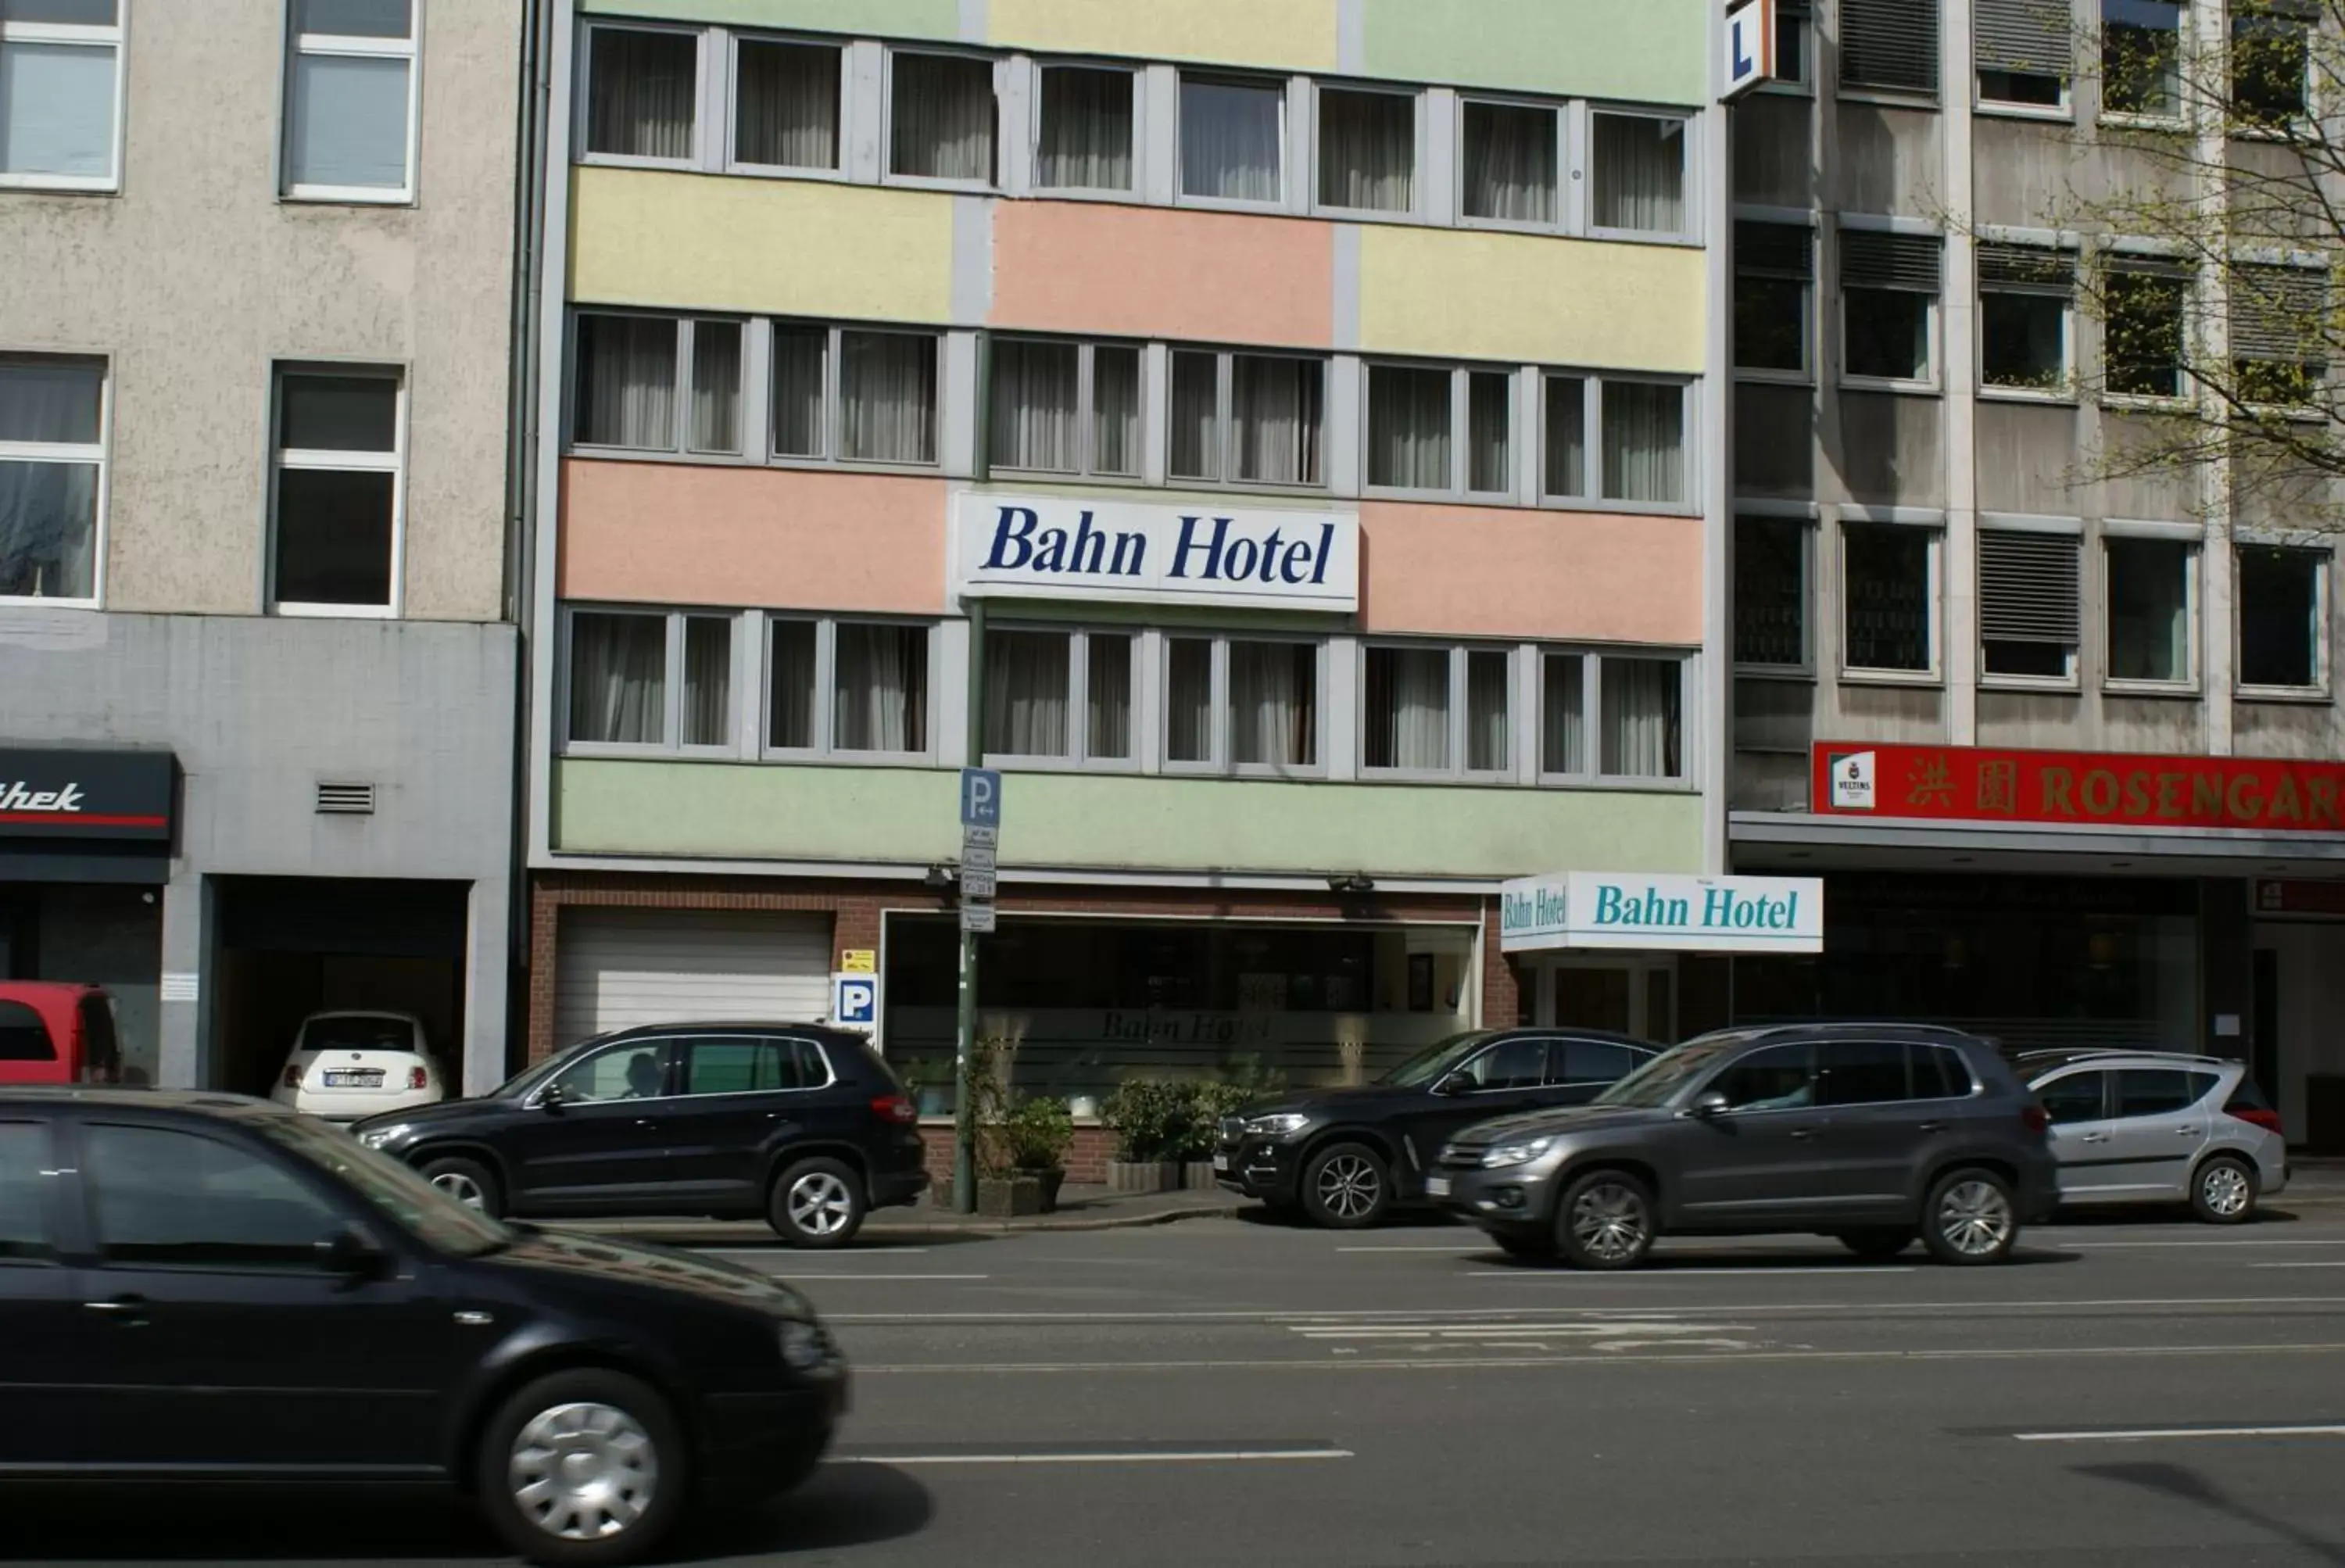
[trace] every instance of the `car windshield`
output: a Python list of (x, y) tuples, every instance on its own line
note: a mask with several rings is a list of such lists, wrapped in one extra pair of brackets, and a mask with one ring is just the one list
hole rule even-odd
[(385, 1015), (352, 1015), (310, 1019), (303, 1030), (301, 1048), (311, 1051), (345, 1050), (377, 1050), (408, 1052), (415, 1049), (414, 1026), (409, 1020)]
[(1460, 1064), (1470, 1053), (1492, 1037), (1490, 1031), (1471, 1031), (1448, 1037), (1430, 1046), (1387, 1072), (1379, 1081), (1383, 1084), (1398, 1087), (1415, 1087), (1436, 1083)]
[(258, 1130), (279, 1146), (339, 1178), (380, 1214), (440, 1252), (462, 1257), (484, 1256), (511, 1245), (515, 1234), (502, 1223), (444, 1195), (406, 1165), (360, 1145), (351, 1136), (301, 1116), (256, 1117)]
[(577, 1044), (517, 1073), (491, 1093), (490, 1098), (521, 1098), (567, 1067), (599, 1042), (600, 1037)]
[(1595, 1099), (1594, 1105), (1650, 1108), (1663, 1105), (1690, 1079), (1705, 1070), (1739, 1041), (1732, 1037), (1709, 1037), (1684, 1044), (1660, 1054), (1614, 1084)]

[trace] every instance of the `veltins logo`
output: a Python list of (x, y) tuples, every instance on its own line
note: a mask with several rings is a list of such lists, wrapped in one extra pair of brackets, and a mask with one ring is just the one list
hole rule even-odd
[(1836, 809), (1872, 810), (1875, 804), (1876, 753), (1870, 751), (1853, 753), (1834, 753), (1829, 759), (1832, 808)]

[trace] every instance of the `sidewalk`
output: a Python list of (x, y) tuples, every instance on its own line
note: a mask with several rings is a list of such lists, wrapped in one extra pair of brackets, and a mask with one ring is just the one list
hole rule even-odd
[[(877, 1210), (866, 1220), (858, 1244), (950, 1239), (1038, 1231), (1077, 1232), (1132, 1228), (1232, 1214), (1247, 1201), (1228, 1190), (1187, 1190), (1142, 1195), (1116, 1194), (1104, 1186), (1069, 1184), (1062, 1188), (1056, 1213), (1007, 1219), (954, 1213), (949, 1195), (926, 1194), (913, 1206)], [(772, 1230), (762, 1222), (675, 1218), (570, 1220), (563, 1227), (573, 1231), (616, 1235), (680, 1246), (781, 1245)]]

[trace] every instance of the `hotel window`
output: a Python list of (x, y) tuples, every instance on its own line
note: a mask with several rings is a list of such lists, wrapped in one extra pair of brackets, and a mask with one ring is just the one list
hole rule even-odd
[(1978, 606), (1984, 675), (2073, 682), (2076, 677), (2081, 629), (2080, 579), (2081, 543), (2079, 536), (1982, 527), (1978, 535)]
[(1743, 516), (1737, 519), (1734, 558), (1733, 656), (1738, 667), (1802, 670), (1810, 665), (1806, 615), (1809, 592), (1809, 558), (1813, 525), (1802, 519)]
[(1369, 487), (1453, 495), (1506, 495), (1514, 489), (1511, 433), (1514, 376), (1511, 372), (1378, 363), (1366, 366), (1366, 482)]
[(1069, 66), (1039, 66), (1040, 85), (1034, 184), (1039, 188), (1129, 192), (1134, 188), (1135, 102), (1138, 76), (1129, 69)]
[(2074, 66), (2075, 28), (2068, 0), (1974, 0), (1974, 25), (1978, 100), (1982, 103), (2056, 109), (2066, 106)]
[(2076, 258), (2061, 250), (1984, 242), (1976, 248), (1980, 294), (1980, 345), (1982, 385), (1995, 389), (2058, 393), (2069, 386), (2071, 325), (2076, 280)]
[(776, 322), (771, 334), (770, 451), (776, 460), (839, 461), (884, 464), (932, 465), (937, 462), (939, 339), (936, 333), (838, 328)]
[(767, 617), (766, 749), (768, 753), (797, 757), (923, 757), (930, 753), (931, 637), (925, 625), (790, 617), (777, 615)]
[(1839, 23), (1840, 85), (1844, 88), (1935, 96), (1939, 89), (1939, 0), (1841, 0)]
[(1319, 642), (1170, 635), (1166, 636), (1164, 763), (1168, 771), (1233, 771), (1260, 774), (1310, 773), (1321, 769), (1319, 726), (1323, 645)]
[(2311, 0), (2244, 0), (2233, 5), (2230, 16), (2230, 117), (2240, 125), (2279, 127), (2304, 118), (2309, 113), (2310, 35), (2320, 20), (2320, 7)]
[(2320, 389), (2326, 378), (2331, 318), (2327, 278), (2321, 271), (2290, 266), (2241, 264), (2229, 270), (2228, 311), (2237, 391), (2245, 402), (2265, 407), (2309, 409), (2321, 403)]
[(1325, 420), (1325, 361), (1314, 358), (1176, 349), (1170, 355), (1168, 475), (1174, 480), (1315, 487), (1325, 484), (1322, 451)]
[(696, 157), (700, 35), (694, 31), (599, 25), (590, 26), (584, 147), (589, 156), (687, 164)]
[(1942, 242), (1939, 237), (1843, 229), (1840, 236), (1845, 377), (1917, 385), (1934, 382), (1935, 319), (1941, 283)]
[(2111, 258), (2103, 278), (2105, 392), (2116, 395), (2170, 399), (2183, 395), (2182, 369), (2189, 274), (2175, 265), (2137, 258)]
[(2186, 541), (2111, 535), (2105, 540), (2107, 619), (2107, 678), (2112, 681), (2185, 687), (2195, 680), (2196, 567), (2198, 547)]
[(983, 750), (988, 760), (1127, 769), (1134, 766), (1134, 635), (1127, 631), (988, 630), (985, 647)]
[(1370, 645), (1363, 649), (1360, 765), (1365, 772), (1431, 777), (1508, 776), (1513, 767), (1511, 713), (1512, 655), (1505, 649), (1461, 647), (1419, 644)]
[(1136, 478), (1141, 467), (1141, 350), (1135, 345), (1079, 343), (1063, 341), (995, 338), (990, 344), (989, 465), (995, 469)]
[(888, 171), (895, 177), (990, 185), (996, 182), (997, 111), (993, 62), (990, 58), (896, 50), (890, 56)]
[(2103, 113), (2168, 119), (2179, 118), (2183, 111), (2181, 67), (2185, 8), (2179, 0), (2100, 0), (2102, 69), (2101, 84)]
[(732, 164), (752, 168), (823, 171), (839, 169), (843, 51), (837, 46), (743, 36), (735, 41), (735, 85)]
[(96, 359), (0, 354), (0, 598), (93, 604), (96, 603), (106, 485), (107, 364)]
[(270, 591), (271, 606), (279, 614), (359, 615), (396, 613), (402, 515), (404, 409), (399, 372), (370, 367), (314, 365), (278, 368), (275, 380), (276, 426)]
[(65, 189), (114, 190), (119, 184), (117, 129), (121, 116), (122, 0), (8, 0), (0, 5), (0, 186)]
[(1561, 219), (1558, 172), (1561, 166), (1562, 117), (1555, 107), (1468, 99), (1461, 104), (1461, 211), (1467, 219), (1541, 226), (1552, 226)]
[[(1687, 388), (1683, 383), (1635, 382), (1553, 374), (1544, 377), (1544, 446), (1542, 492), (1548, 499), (1587, 498), (1673, 505), (1683, 504), (1687, 489), (1684, 446)], [(1589, 463), (1591, 447), (1598, 461)]]
[[(1683, 740), (1684, 679), (1689, 662), (1681, 657), (1548, 651), (1540, 655), (1540, 774), (1544, 782), (1594, 776), (1625, 779), (1676, 780), (1686, 777)], [(1593, 712), (1595, 745), (1590, 748), (1589, 713)]]
[(1742, 221), (1735, 223), (1733, 351), (1736, 369), (1807, 375), (1812, 332), (1812, 300), (1813, 277), (1814, 231), (1806, 225)]
[(575, 319), (574, 445), (727, 456), (743, 451), (741, 422), (744, 326), (737, 321), (580, 312)]
[(2329, 550), (2246, 545), (2237, 546), (2238, 684), (2241, 687), (2303, 693), (2326, 687), (2328, 679), (2325, 627), (2330, 555)]
[(1686, 202), (1687, 122), (1679, 117), (1599, 111), (1591, 114), (1592, 167), (1592, 228), (1599, 232), (1684, 235), (1690, 231)]
[(1923, 526), (1845, 520), (1840, 525), (1843, 601), (1843, 667), (1851, 672), (1907, 676), (1934, 676), (1938, 667), (1936, 622), (1938, 530)]
[(567, 740), (574, 747), (729, 752), (733, 749), (733, 614), (574, 608), (567, 616), (569, 644)]
[(1274, 205), (1283, 200), (1286, 99), (1285, 83), (1273, 79), (1215, 76), (1184, 72), (1180, 81), (1179, 188), (1183, 197)]
[(285, 193), (295, 199), (404, 202), (413, 195), (414, 112), (419, 92), (415, 6), (411, 0), (295, 0), (291, 9), (285, 116)]
[(1322, 86), (1318, 90), (1318, 206), (1324, 209), (1406, 213), (1414, 211), (1417, 96), (1410, 94)]

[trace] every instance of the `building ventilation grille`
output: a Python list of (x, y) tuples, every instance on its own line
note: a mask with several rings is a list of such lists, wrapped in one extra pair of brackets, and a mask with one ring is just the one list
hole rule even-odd
[(367, 815), (375, 811), (375, 785), (366, 782), (320, 782), (316, 789), (316, 811), (320, 814)]

